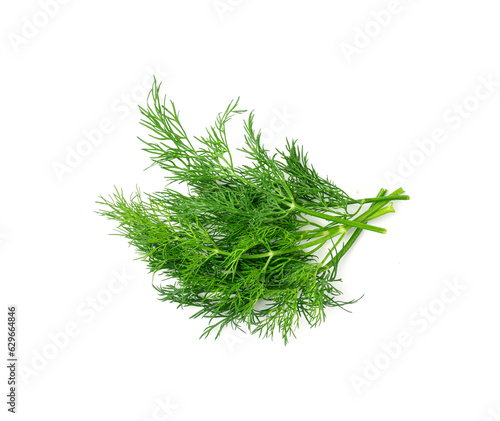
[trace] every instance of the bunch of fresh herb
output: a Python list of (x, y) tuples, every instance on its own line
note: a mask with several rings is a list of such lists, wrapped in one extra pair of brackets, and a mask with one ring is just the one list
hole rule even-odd
[[(177, 303), (179, 307), (193, 306), (199, 309), (192, 317), (204, 317), (210, 321), (201, 337), (205, 337), (215, 330), (217, 338), (224, 327), (248, 327), (249, 331), (269, 338), (278, 331), (286, 343), (302, 319), (314, 327), (324, 321), (326, 307), (342, 307), (351, 302), (339, 301), (337, 270), (340, 260), (352, 246), (363, 229), (385, 234), (386, 230), (368, 223), (373, 220), (394, 210), (392, 201), (408, 199), (401, 188), (390, 194), (383, 188), (375, 198), (359, 200), (350, 197), (327, 178), (322, 178), (309, 163), (307, 156), (295, 140), (286, 142), (285, 149), (271, 154), (261, 142), (261, 134), (254, 129), (254, 116), (251, 112), (244, 123), (245, 145), (242, 149), (249, 162), (238, 167), (234, 164), (226, 133), (226, 125), (233, 116), (246, 112), (237, 109), (238, 101), (232, 102), (203, 136), (189, 138), (181, 124), (178, 112), (173, 103), (160, 98), (160, 85), (155, 81), (145, 107), (140, 107), (143, 118), (140, 122), (152, 132), (150, 141), (142, 141), (154, 164), (166, 171), (167, 186), (163, 191), (151, 194), (134, 193), (128, 200), (119, 189), (107, 199), (101, 197), (99, 202), (104, 208), (99, 213), (119, 223), (117, 233), (127, 238), (148, 264), (151, 272), (173, 279), (174, 283), (155, 287), (163, 300)], [(173, 183), (184, 183), (188, 188), (188, 195), (167, 187)], [(322, 260), (315, 255), (324, 245), (328, 251)]]

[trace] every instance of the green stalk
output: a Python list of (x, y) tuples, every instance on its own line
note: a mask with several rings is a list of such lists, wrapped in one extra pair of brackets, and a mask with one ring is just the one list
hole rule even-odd
[[(355, 221), (351, 221), (343, 218), (333, 216), (312, 210), (301, 206), (295, 203), (290, 203), (278, 196), (275, 197), (284, 204), (301, 212), (308, 215), (317, 217), (326, 220), (339, 223), (351, 227), (364, 229), (384, 234), (386, 233), (386, 229), (370, 225), (360, 223)], [(229, 175), (238, 179), (259, 189), (255, 184), (250, 182), (244, 178), (237, 174), (231, 169), (231, 171)]]
[(342, 234), (346, 231), (346, 227), (342, 226), (336, 226), (328, 230), (325, 230), (325, 235), (314, 240), (288, 249), (279, 250), (275, 251), (272, 250), (266, 253), (250, 255), (241, 255), (242, 258), (254, 259), (261, 258), (289, 253), (307, 248), (323, 243), (336, 236)]
[[(361, 222), (372, 220), (388, 213), (393, 213), (394, 209), (391, 202), (388, 207), (386, 202), (377, 201), (372, 204), (370, 208), (361, 215), (357, 217), (354, 221), (347, 221), (342, 218), (336, 218), (350, 223), (344, 224), (325, 230), (317, 230), (305, 231), (309, 235), (317, 231), (315, 235), (308, 238), (315, 238), (316, 239), (291, 248), (280, 250), (274, 250), (264, 253), (249, 255), (242, 254), (240, 258), (252, 259), (267, 258), (293, 252), (311, 247), (316, 245), (323, 244), (327, 241), (339, 235), (344, 234), (350, 229), (359, 226), (341, 250), (337, 256), (340, 256), (337, 261), (347, 252), (362, 231), (366, 227), (378, 228)], [(206, 250), (214, 252), (214, 254), (230, 255), (230, 253), (206, 247)], [(333, 261), (324, 266), (325, 270), (333, 265)], [(384, 195), (388, 190), (382, 189), (378, 195)], [(385, 196), (386, 201), (395, 194), (389, 196)], [(382, 196), (376, 196), (381, 198)]]
[(391, 194), (387, 196), (381, 197), (368, 198), (359, 200), (354, 199), (345, 201), (348, 204), (360, 204), (371, 203), (389, 200), (408, 200), (411, 198), (407, 195), (403, 195), (404, 191), (404, 190), (400, 188)]
[(338, 217), (333, 216), (312, 210), (301, 206), (296, 204), (288, 204), (292, 207), (305, 214), (316, 217), (321, 218), (325, 220), (336, 222), (345, 226), (363, 229), (379, 233), (384, 234), (386, 233), (386, 229), (378, 227), (371, 225), (361, 223), (354, 220), (353, 221)]
[[(361, 205), (371, 203), (392, 200), (408, 200), (411, 198), (407, 195), (403, 195), (404, 191), (401, 187), (395, 191), (389, 195), (381, 197), (368, 198), (362, 199), (349, 199), (345, 201), (345, 204), (357, 204)], [(320, 203), (312, 202), (305, 202), (304, 204), (316, 205), (316, 206)], [(325, 206), (329, 206), (334, 205), (338, 206), (337, 202), (336, 204), (325, 203)]]
[[(387, 199), (403, 189), (400, 189), (388, 196), (385, 196), (387, 190), (382, 188), (377, 196), (378, 200), (373, 202), (369, 209), (363, 214), (359, 218), (365, 221), (371, 220), (388, 213), (394, 212), (391, 202), (386, 208), (387, 203), (382, 201), (384, 198), (387, 202)], [(332, 266), (336, 265), (352, 246), (362, 232), (362, 229), (356, 229), (349, 239), (335, 257), (320, 269), (322, 271), (330, 269)]]

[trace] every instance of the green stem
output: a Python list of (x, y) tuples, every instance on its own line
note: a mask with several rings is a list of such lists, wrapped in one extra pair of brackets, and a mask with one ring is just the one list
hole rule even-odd
[[(332, 238), (340, 235), (344, 236), (347, 231), (353, 228), (357, 228), (338, 254), (328, 263), (321, 268), (321, 271), (328, 269), (339, 261), (351, 247), (363, 229), (384, 233), (387, 230), (362, 223), (395, 211), (391, 203), (387, 203), (398, 191), (388, 196), (384, 196), (388, 190), (382, 188), (376, 199), (385, 199), (385, 201), (377, 200), (373, 202), (369, 209), (352, 221), (323, 214), (295, 205), (298, 210), (302, 212), (302, 208), (313, 217), (315, 213), (320, 214), (323, 219), (338, 221), (343, 225), (337, 225), (329, 229), (315, 230), (304, 231), (301, 236), (301, 240), (315, 238), (315, 239), (291, 248), (273, 251), (257, 254), (243, 254), (240, 258), (252, 259), (267, 258), (293, 252), (311, 247), (317, 245), (322, 245)], [(211, 251), (215, 254), (219, 254), (229, 256), (231, 253), (205, 246), (206, 251)]]
[[(351, 227), (364, 229), (375, 232), (385, 234), (386, 230), (382, 228), (342, 218), (333, 216), (312, 210), (301, 206), (295, 203), (290, 203), (278, 196), (275, 197), (284, 204), (301, 212), (308, 215), (317, 217), (326, 220), (336, 222), (343, 225)], [(237, 174), (231, 169), (231, 176), (236, 178), (247, 184), (250, 184), (258, 189), (259, 188), (255, 184), (250, 182), (244, 178)], [(397, 196), (397, 195), (404, 192), (401, 188), (392, 194)], [(356, 201), (352, 203), (359, 203), (359, 201)]]
[[(249, 255), (243, 254), (240, 258), (254, 259), (263, 258), (267, 258), (284, 254), (290, 253), (317, 245), (323, 245), (327, 241), (339, 235), (344, 236), (347, 231), (353, 227), (342, 225), (338, 226), (338, 225), (329, 229), (318, 231), (317, 234), (309, 238), (316, 238), (316, 239), (291, 248), (281, 250), (271, 251), (265, 253)], [(394, 212), (392, 205), (379, 209), (386, 204), (374, 205), (363, 214), (358, 217), (359, 220), (370, 220), (388, 213)], [(218, 250), (219, 253), (225, 255), (229, 255), (229, 253)], [(356, 236), (356, 238), (364, 228), (358, 228), (359, 232)], [(355, 232), (351, 238), (357, 233)], [(363, 226), (364, 224), (359, 224)]]
[[(376, 200), (370, 207), (366, 212), (359, 217), (366, 221), (373, 219), (388, 213), (395, 212), (391, 202), (386, 208), (387, 203), (380, 200)], [(324, 271), (329, 269), (333, 266), (336, 266), (341, 259), (347, 252), (350, 249), (361, 233), (363, 231), (360, 229), (356, 229), (349, 239), (344, 245), (337, 255), (319, 270)], [(376, 198), (387, 200), (389, 197), (394, 195), (394, 193), (386, 197), (387, 190), (382, 188)]]
[(407, 195), (403, 195), (404, 191), (401, 189), (399, 189), (387, 196), (379, 197), (369, 198), (358, 200), (354, 199), (345, 201), (348, 204), (360, 204), (371, 203), (390, 200), (408, 200), (411, 198)]
[(328, 230), (325, 230), (325, 235), (312, 241), (287, 249), (272, 251), (265, 253), (250, 255), (242, 255), (241, 258), (254, 259), (280, 255), (290, 253), (317, 245), (323, 243), (336, 236), (342, 234), (346, 231), (346, 227), (342, 226), (336, 226)]
[[(408, 200), (411, 198), (407, 195), (403, 195), (404, 191), (401, 187), (389, 195), (381, 197), (368, 198), (362, 199), (349, 199), (343, 202), (348, 205), (353, 204), (358, 204), (362, 205), (364, 204), (384, 201), (393, 200)], [(333, 206), (338, 207), (338, 203), (326, 203), (323, 205), (328, 207)], [(304, 202), (304, 204), (308, 204), (317, 206), (321, 203), (311, 202)]]
[(301, 206), (296, 204), (289, 203), (283, 202), (303, 213), (312, 216), (324, 219), (325, 220), (336, 222), (343, 225), (356, 228), (364, 229), (375, 232), (384, 234), (386, 233), (386, 229), (378, 227), (371, 225), (361, 223), (354, 220), (353, 221), (338, 217), (333, 216), (312, 210)]

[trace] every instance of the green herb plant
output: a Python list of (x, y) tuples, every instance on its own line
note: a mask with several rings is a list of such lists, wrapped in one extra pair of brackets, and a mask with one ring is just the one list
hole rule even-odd
[[(196, 307), (197, 311), (191, 317), (208, 318), (208, 324), (201, 337), (208, 337), (213, 330), (216, 339), (227, 325), (238, 330), (245, 327), (253, 334), (270, 338), (278, 331), (286, 344), (302, 320), (314, 327), (324, 321), (327, 307), (342, 307), (355, 301), (341, 301), (337, 273), (339, 262), (364, 230), (382, 234), (387, 230), (371, 224), (373, 220), (394, 211), (392, 201), (408, 199), (401, 188), (390, 194), (384, 188), (373, 198), (353, 199), (327, 178), (321, 177), (309, 163), (307, 155), (295, 140), (287, 140), (284, 150), (270, 153), (261, 142), (261, 134), (254, 129), (254, 114), (250, 112), (244, 122), (245, 142), (241, 149), (247, 160), (246, 164), (238, 166), (234, 164), (226, 132), (226, 125), (233, 116), (247, 112), (238, 109), (238, 100), (231, 102), (204, 135), (190, 139), (180, 122), (179, 113), (173, 102), (161, 98), (159, 85), (155, 79), (145, 107), (139, 107), (142, 114), (141, 124), (151, 131), (150, 139), (142, 141), (154, 164), (165, 170), (166, 186), (164, 190), (150, 194), (143, 194), (138, 190), (128, 198), (118, 189), (108, 198), (100, 197), (99, 203), (104, 208), (98, 212), (118, 223), (117, 234), (125, 237), (147, 263), (151, 272), (176, 281), (155, 287), (161, 300), (177, 303), (179, 307)], [(186, 185), (189, 193), (185, 194), (169, 187), (173, 183)], [(318, 257), (321, 248), (324, 258)]]

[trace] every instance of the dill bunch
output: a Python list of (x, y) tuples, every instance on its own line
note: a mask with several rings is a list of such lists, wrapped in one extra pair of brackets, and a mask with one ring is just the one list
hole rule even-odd
[[(226, 133), (226, 125), (233, 116), (247, 112), (238, 109), (238, 100), (231, 102), (202, 136), (189, 138), (180, 121), (178, 111), (173, 103), (160, 96), (160, 85), (155, 80), (145, 107), (139, 107), (142, 115), (141, 124), (151, 131), (150, 140), (141, 139), (154, 164), (165, 170), (166, 186), (162, 191), (145, 195), (138, 190), (128, 198), (118, 189), (107, 198), (101, 197), (98, 202), (103, 208), (99, 213), (118, 223), (117, 234), (125, 237), (147, 263), (150, 271), (174, 282), (155, 287), (161, 300), (177, 303), (179, 307), (195, 306), (198, 310), (192, 317), (208, 318), (208, 324), (201, 337), (208, 337), (214, 330), (216, 339), (227, 325), (239, 329), (246, 326), (250, 332), (267, 338), (279, 333), (286, 344), (302, 320), (314, 327), (324, 321), (327, 307), (342, 307), (355, 301), (343, 301), (338, 287), (337, 271), (339, 263), (363, 230), (385, 233), (385, 229), (369, 224), (373, 220), (394, 210), (392, 201), (408, 199), (401, 188), (390, 194), (383, 188), (376, 197), (361, 200), (353, 199), (327, 178), (323, 178), (309, 163), (307, 155), (295, 140), (287, 140), (284, 149), (270, 153), (261, 142), (261, 134), (254, 129), (254, 114), (250, 112), (244, 122), (245, 144), (240, 150), (246, 155), (247, 164), (238, 166), (234, 164)], [(188, 187), (188, 195), (168, 187), (173, 183), (182, 183)], [(325, 258), (317, 258), (317, 251), (326, 250)]]

